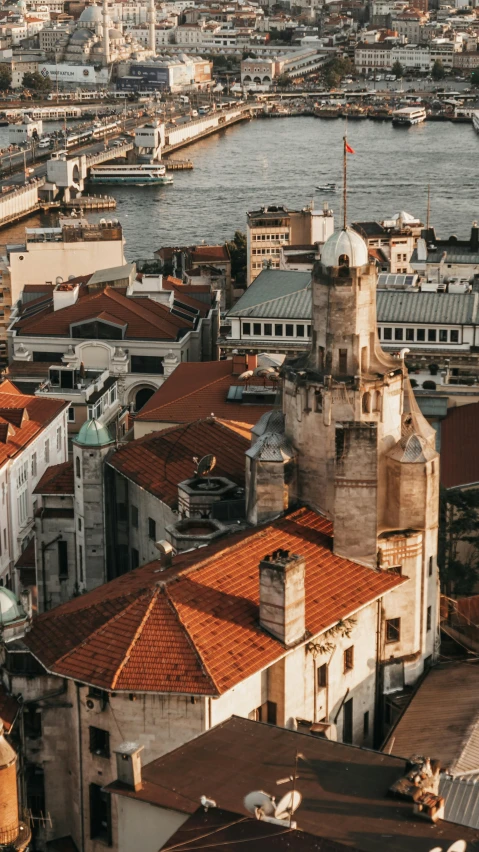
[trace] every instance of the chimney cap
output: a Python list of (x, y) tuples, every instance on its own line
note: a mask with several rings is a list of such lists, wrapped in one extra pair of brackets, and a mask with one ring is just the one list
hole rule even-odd
[(138, 743), (131, 741), (125, 741), (113, 750), (116, 753), (122, 755), (127, 755), (131, 756), (143, 750), (144, 746)]

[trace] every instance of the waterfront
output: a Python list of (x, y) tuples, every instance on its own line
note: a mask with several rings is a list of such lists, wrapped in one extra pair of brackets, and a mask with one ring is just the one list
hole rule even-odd
[[(118, 202), (116, 214), (123, 226), (126, 239), (126, 253), (129, 259), (148, 257), (160, 246), (222, 241), (231, 237), (236, 229), (245, 230), (245, 211), (267, 204), (285, 204), (293, 208), (303, 206), (314, 196), (319, 206), (326, 199), (340, 217), (340, 194), (324, 196), (314, 190), (316, 185), (328, 181), (341, 182), (342, 142), (347, 123), (342, 119), (331, 121), (305, 117), (270, 120), (258, 120), (233, 127), (185, 148), (178, 156), (190, 158), (194, 164), (194, 171), (174, 172), (174, 185), (164, 187), (113, 187), (112, 192)], [(384, 218), (403, 209), (426, 219), (427, 187), (431, 184), (431, 221), (443, 238), (455, 232), (460, 238), (468, 236), (472, 220), (479, 217), (477, 193), (479, 138), (471, 126), (429, 122), (410, 128), (395, 128), (389, 123), (349, 121), (347, 138), (357, 154), (349, 157), (349, 185), (348, 218), (352, 220)], [(2, 231), (1, 243), (19, 241), (26, 223), (30, 227), (40, 220), (36, 218)], [(91, 214), (90, 221), (101, 217)]]

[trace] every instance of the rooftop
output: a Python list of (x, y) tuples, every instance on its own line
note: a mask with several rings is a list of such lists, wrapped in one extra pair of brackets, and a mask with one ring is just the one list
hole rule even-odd
[(468, 661), (456, 663), (445, 663), (432, 668), (418, 688), (390, 735), (384, 747), (385, 751), (391, 750), (396, 754), (408, 757), (414, 754), (428, 755), (440, 761), (442, 767), (455, 776), (475, 770), (479, 773), (479, 709), (477, 699), (479, 687), (479, 665)]
[(447, 415), (441, 425), (441, 483), (446, 488), (457, 487), (479, 482), (479, 449), (477, 443), (477, 433), (479, 421), (479, 403), (473, 403), (466, 405), (461, 405), (448, 410)]
[[(241, 392), (246, 385), (233, 372), (233, 360), (195, 363), (185, 362), (179, 364), (174, 372), (152, 396), (136, 416), (135, 421), (165, 423), (184, 423), (213, 415), (219, 418), (254, 425), (261, 416), (274, 407), (275, 399), (272, 382), (266, 382), (266, 387), (270, 391), (262, 404), (243, 402), (240, 394), (232, 400), (229, 394), (231, 388), (238, 388)], [(248, 383), (249, 387), (258, 387), (259, 392), (264, 385), (264, 380), (254, 376)]]
[(387, 290), (377, 290), (377, 318), (379, 323), (438, 323), (447, 325), (474, 324), (479, 322), (479, 293), (460, 293), (414, 292)]
[(280, 319), (285, 318), (311, 319), (311, 273), (270, 269), (263, 269), (234, 306), (228, 313), (228, 316), (259, 317)]
[(49, 466), (46, 470), (34, 489), (34, 494), (49, 495), (74, 495), (74, 483), (73, 462), (68, 461), (58, 464)]
[(233, 717), (177, 749), (144, 766), (142, 770), (143, 786), (137, 793), (116, 782), (107, 789), (156, 806), (189, 814), (195, 812), (207, 780), (207, 793), (221, 807), (250, 817), (243, 804), (244, 795), (259, 788), (277, 797), (288, 791), (288, 786), (277, 787), (278, 780), (290, 776), (299, 752), (297, 787), (304, 798), (295, 815), (299, 830), (368, 852), (430, 852), (435, 846), (442, 850), (459, 837), (466, 839), (468, 852), (479, 849), (479, 832), (442, 821), (435, 824), (414, 816), (411, 802), (387, 797), (388, 788), (404, 774), (405, 760), (394, 756), (343, 744), (250, 720)]
[(0, 465), (24, 450), (27, 445), (68, 405), (65, 401), (57, 399), (47, 399), (23, 394), (16, 389), (12, 392), (13, 385), (9, 381), (0, 382)]
[(224, 422), (211, 418), (207, 418), (164, 430), (124, 444), (108, 461), (109, 465), (129, 479), (171, 507), (176, 509), (178, 497), (178, 483), (192, 477), (195, 469), (194, 456), (200, 458), (211, 453), (216, 456), (215, 476), (224, 476), (233, 480), (237, 485), (244, 486), (245, 476), (245, 453), (251, 442), (246, 436)]
[(312, 636), (317, 635), (408, 580), (395, 574), (370, 569), (335, 555), (332, 550), (330, 521), (305, 507), (266, 526), (237, 533), (199, 551), (188, 551), (175, 557), (171, 568), (165, 570), (157, 560), (115, 579), (36, 618), (23, 641), (49, 672), (108, 690), (205, 695), (221, 695), (253, 674), (269, 666), (285, 654), (284, 645), (260, 628), (258, 566), (265, 553), (286, 549), (304, 556), (306, 563), (306, 627)]

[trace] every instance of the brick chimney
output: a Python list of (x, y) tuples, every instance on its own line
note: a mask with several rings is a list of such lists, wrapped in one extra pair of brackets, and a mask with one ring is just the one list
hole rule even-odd
[(234, 353), (232, 357), (232, 375), (239, 375), (247, 370), (254, 370), (257, 366), (257, 354), (239, 353)]
[(259, 566), (260, 598), (260, 625), (287, 647), (293, 646), (303, 639), (306, 631), (305, 622), (305, 573), (306, 567), (304, 558), (299, 555), (291, 554), (286, 550), (278, 550), (269, 555), (265, 556)]

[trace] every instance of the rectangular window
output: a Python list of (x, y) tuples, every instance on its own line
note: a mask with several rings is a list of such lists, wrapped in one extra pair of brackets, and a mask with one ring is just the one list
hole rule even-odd
[(109, 731), (91, 726), (89, 727), (90, 747), (90, 752), (95, 755), (109, 758), (110, 756)]
[(363, 717), (363, 735), (366, 739), (369, 735), (369, 711), (365, 711)]
[(395, 618), (386, 620), (386, 642), (391, 643), (396, 642), (400, 640), (400, 618)]
[(61, 451), (62, 435), (62, 431), (61, 427), (57, 427), (56, 438), (56, 444), (57, 452)]
[(58, 552), (58, 557), (59, 579), (66, 579), (68, 576), (68, 542), (64, 540), (60, 540), (57, 542)]
[(428, 329), (428, 341), (431, 342), (435, 342), (437, 337), (437, 334), (436, 329)]
[(79, 545), (79, 579), (82, 583), (83, 581), (83, 549), (82, 545)]
[(299, 337), (304, 337), (305, 335), (305, 329), (304, 325), (297, 325), (296, 328), (296, 335)]
[(406, 341), (414, 341), (414, 336), (415, 338), (414, 332), (414, 328), (406, 328)]
[(154, 519), (148, 518), (148, 535), (150, 540), (156, 541), (156, 523)]
[(425, 340), (425, 329), (417, 329), (416, 332), (416, 338), (417, 342), (424, 342)]
[(442, 342), (447, 342), (448, 336), (447, 329), (440, 329), (439, 332), (439, 341)]
[(380, 328), (379, 326), (377, 330), (378, 332), (378, 336), (379, 340), (381, 340), (382, 332), (381, 326)]
[(457, 330), (451, 330), (450, 333), (450, 342), (453, 343), (459, 343), (459, 331)]
[(108, 846), (112, 846), (111, 800), (111, 797), (109, 793), (103, 790), (102, 786), (91, 783), (89, 788), (90, 812), (90, 838), (104, 841)]
[(432, 556), (429, 557), (428, 570), (428, 576), (432, 576), (433, 572), (434, 562), (434, 557)]
[(131, 550), (131, 568), (132, 570), (136, 569), (139, 565), (139, 553), (137, 549), (133, 548)]
[(35, 451), (32, 455), (31, 464), (31, 474), (33, 478), (37, 476), (37, 455)]
[(251, 324), (248, 322), (246, 322), (242, 324), (242, 326), (243, 334), (248, 335), (252, 334), (251, 333)]
[(432, 607), (428, 605), (427, 612), (427, 617), (426, 630), (429, 632), (431, 630), (432, 622)]
[(394, 339), (397, 341), (402, 341), (403, 339), (403, 329), (401, 328), (395, 328), (394, 333)]
[(131, 355), (131, 373), (163, 374), (164, 370), (163, 365), (163, 358), (158, 356)]
[(384, 332), (383, 337), (384, 340), (392, 340), (392, 329), (390, 328), (384, 328)]
[(50, 447), (49, 440), (48, 438), (45, 442), (44, 447), (44, 459), (47, 464), (49, 463), (50, 459)]
[(307, 328), (307, 335), (310, 339), (311, 335), (311, 331), (312, 329), (311, 325), (308, 325)]
[(132, 525), (134, 528), (138, 528), (139, 516), (138, 509), (139, 508), (132, 504), (131, 509), (131, 519)]
[(74, 423), (75, 421), (75, 408), (72, 406), (70, 406), (68, 410), (68, 422)]
[(253, 323), (253, 335), (257, 336), (261, 336), (261, 323)]
[(264, 335), (267, 336), (272, 336), (272, 324), (270, 323), (265, 323), (264, 326)]
[(344, 665), (343, 667), (345, 672), (352, 670), (354, 666), (354, 646), (350, 646), (349, 648), (345, 649), (343, 657)]
[(317, 670), (317, 684), (318, 688), (326, 688), (328, 685), (328, 668), (327, 664), (322, 664), (324, 665), (319, 666)]
[(353, 700), (352, 698), (344, 703), (343, 712), (343, 742), (347, 744), (353, 744)]
[(275, 324), (275, 336), (279, 336), (282, 337), (283, 335), (283, 325), (281, 324)]
[(285, 336), (289, 337), (293, 337), (294, 335), (294, 326), (291, 324), (286, 324), (285, 327)]
[(347, 374), (347, 349), (339, 349), (339, 374)]

